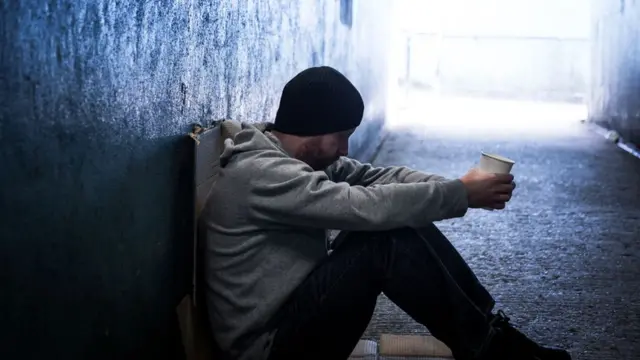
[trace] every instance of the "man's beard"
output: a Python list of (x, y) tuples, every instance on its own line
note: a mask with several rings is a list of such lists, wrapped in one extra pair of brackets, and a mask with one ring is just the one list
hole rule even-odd
[(314, 151), (309, 153), (305, 156), (307, 164), (309, 164), (315, 171), (324, 170), (338, 160), (340, 158), (337, 156), (332, 156), (330, 157), (320, 153), (320, 151)]
[(324, 170), (338, 160), (339, 156), (336, 154), (330, 156), (323, 152), (319, 142), (318, 143), (308, 144), (300, 149), (299, 148), (298, 152), (295, 157), (300, 160), (308, 164), (315, 171)]

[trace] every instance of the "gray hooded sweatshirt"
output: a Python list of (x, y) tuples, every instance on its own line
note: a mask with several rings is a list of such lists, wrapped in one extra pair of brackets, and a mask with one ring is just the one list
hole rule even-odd
[(351, 231), (379, 231), (405, 227), (420, 228), (439, 220), (464, 216), (468, 207), (466, 190), (462, 182), (399, 167), (379, 168), (343, 157), (324, 171), (315, 171), (305, 163), (289, 156), (281, 147), (276, 137), (257, 126), (243, 124), (243, 130), (232, 139), (226, 140), (221, 159), (219, 177), (211, 193), (201, 219), (206, 238), (205, 272), (207, 305), (215, 339), (224, 352), (236, 359), (266, 359), (269, 353), (272, 333), (265, 331), (265, 324), (321, 260), (327, 256), (326, 233), (328, 229)]

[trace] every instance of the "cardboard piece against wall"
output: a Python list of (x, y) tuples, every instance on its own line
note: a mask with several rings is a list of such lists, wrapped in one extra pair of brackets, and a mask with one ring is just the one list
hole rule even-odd
[(191, 292), (184, 297), (177, 308), (178, 317), (183, 344), (187, 360), (210, 360), (214, 358), (216, 349), (207, 316), (202, 288), (203, 278), (203, 268), (202, 264), (203, 256), (202, 245), (199, 239), (198, 223), (209, 196), (218, 176), (220, 157), (225, 139), (234, 137), (242, 128), (239, 122), (228, 120), (218, 122), (207, 129), (196, 125), (190, 135), (194, 140), (194, 224), (192, 244), (193, 252), (192, 285)]

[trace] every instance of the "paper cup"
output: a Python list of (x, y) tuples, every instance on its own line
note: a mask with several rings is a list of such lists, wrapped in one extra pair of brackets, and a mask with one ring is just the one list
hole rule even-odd
[[(515, 161), (499, 155), (484, 153), (483, 151), (480, 161), (479, 166), (479, 170), (491, 173), (504, 174), (509, 174), (511, 171)], [(491, 211), (495, 209), (487, 208), (482, 208)]]
[(491, 173), (504, 174), (509, 174), (512, 168), (515, 163), (515, 161), (499, 155), (485, 153), (483, 152), (480, 160), (479, 167), (480, 170)]

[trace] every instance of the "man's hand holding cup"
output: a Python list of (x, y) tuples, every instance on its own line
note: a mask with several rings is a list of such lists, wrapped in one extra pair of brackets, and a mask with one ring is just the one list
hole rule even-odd
[(515, 162), (509, 159), (496, 155), (487, 154), (483, 153), (481, 158), (479, 167), (471, 170), (460, 179), (466, 187), (468, 196), (469, 208), (481, 208), (489, 210), (504, 209), (507, 202), (511, 199), (513, 191), (515, 187), (514, 178), (510, 173)]

